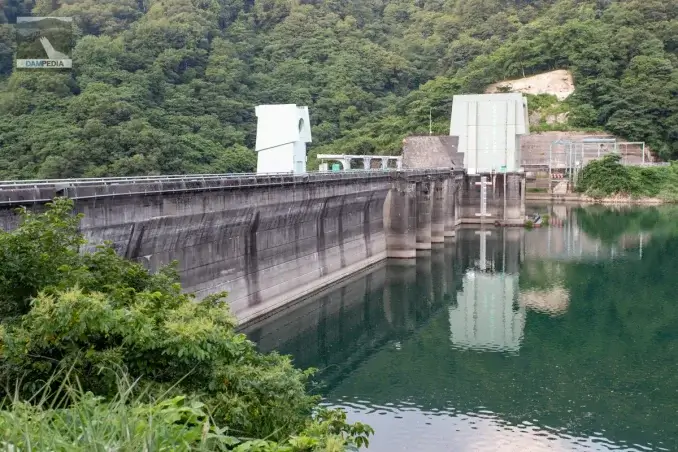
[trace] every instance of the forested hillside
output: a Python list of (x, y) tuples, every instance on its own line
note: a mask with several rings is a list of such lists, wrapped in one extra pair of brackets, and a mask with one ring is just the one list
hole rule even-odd
[[(0, 55), (0, 178), (57, 177), (248, 171), (254, 170), (254, 106), (263, 103), (294, 103), (310, 106), (314, 142), (310, 152), (397, 154), (405, 135), (428, 132), (430, 108), (436, 133), (448, 133), (451, 101), (453, 94), (482, 92), (489, 83), (559, 68), (572, 69), (577, 90), (568, 100), (569, 127), (601, 128), (630, 140), (644, 140), (664, 158), (678, 157), (678, 0), (187, 0), (0, 0)], [(12, 71), (14, 41), (11, 25), (18, 14), (73, 16), (78, 30), (72, 71)]]

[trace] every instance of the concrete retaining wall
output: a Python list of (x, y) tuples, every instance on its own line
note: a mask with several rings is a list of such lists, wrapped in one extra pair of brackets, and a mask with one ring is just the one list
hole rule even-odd
[[(24, 204), (37, 211), (44, 209), (44, 203), (56, 196), (67, 196), (75, 200), (76, 212), (84, 214), (81, 229), (91, 248), (108, 240), (119, 254), (142, 263), (152, 270), (177, 260), (183, 288), (200, 298), (222, 291), (229, 291), (228, 302), (242, 323), (272, 314), (288, 304), (388, 257), (409, 259), (417, 256), (417, 250), (428, 250), (455, 234), (457, 224), (469, 221), (478, 222), (480, 190), (475, 185), (481, 175), (468, 176), (461, 170), (413, 170), (401, 171), (269, 176), (214, 177), (186, 176), (184, 180), (154, 180), (48, 181), (0, 186), (0, 228), (7, 230), (16, 227), (17, 219), (11, 208)], [(521, 225), (524, 214), (524, 176), (517, 173), (489, 175), (494, 185), (488, 189), (488, 209), (491, 223), (506, 216)]]
[[(396, 242), (387, 238), (387, 230), (400, 239), (394, 257), (414, 257), (418, 245), (415, 233), (420, 212), (425, 218), (430, 248), (432, 211), (435, 199), (443, 204), (444, 181), (453, 176), (449, 170), (365, 173), (353, 175), (318, 177), (291, 177), (272, 180), (245, 177), (241, 180), (195, 182), (141, 183), (51, 185), (37, 189), (21, 187), (10, 190), (0, 190), (0, 200), (5, 207), (0, 212), (0, 227), (6, 230), (16, 227), (16, 218), (9, 209), (21, 204), (32, 205), (32, 209), (41, 210), (43, 202), (58, 194), (65, 194), (75, 199), (76, 212), (85, 215), (80, 227), (91, 247), (109, 240), (120, 255), (142, 262), (153, 271), (177, 259), (183, 288), (199, 298), (222, 291), (229, 292), (228, 302), (239, 319), (244, 322), (272, 312), (288, 303), (387, 258), (387, 246)], [(427, 213), (417, 207), (418, 201), (431, 203)], [(416, 198), (417, 186), (420, 193), (427, 192), (425, 200)]]

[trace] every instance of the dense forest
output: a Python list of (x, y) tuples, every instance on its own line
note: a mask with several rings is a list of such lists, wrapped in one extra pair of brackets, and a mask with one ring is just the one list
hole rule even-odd
[[(313, 128), (311, 155), (320, 152), (367, 154), (398, 154), (404, 136), (428, 132), (430, 112), (435, 133), (447, 134), (453, 94), (483, 92), (488, 83), (563, 68), (573, 71), (577, 91), (567, 101), (568, 128), (603, 129), (630, 140), (646, 141), (663, 159), (678, 157), (678, 0), (350, 0), (5, 0), (0, 3), (0, 73), (0, 178), (39, 178), (201, 172), (233, 172), (254, 170), (254, 106), (263, 103), (295, 103), (309, 106)], [(13, 24), (20, 15), (67, 16), (74, 18), (73, 70), (13, 70), (15, 43)]]

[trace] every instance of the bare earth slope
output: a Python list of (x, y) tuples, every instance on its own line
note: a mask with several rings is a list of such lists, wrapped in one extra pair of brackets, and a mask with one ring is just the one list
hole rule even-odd
[(486, 93), (495, 93), (508, 90), (512, 92), (518, 92), (526, 94), (551, 94), (557, 96), (558, 100), (563, 100), (570, 96), (574, 91), (574, 84), (572, 74), (566, 70), (557, 70), (532, 76), (515, 80), (503, 81), (491, 85), (487, 88)]

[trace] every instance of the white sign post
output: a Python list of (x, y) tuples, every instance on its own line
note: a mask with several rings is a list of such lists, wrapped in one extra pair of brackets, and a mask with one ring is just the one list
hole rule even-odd
[(483, 217), (488, 217), (493, 216), (487, 212), (487, 186), (492, 186), (492, 183), (487, 181), (487, 177), (482, 175), (480, 183), (479, 181), (474, 184), (481, 187), (480, 213), (476, 213), (475, 215), (481, 217), (481, 222)]

